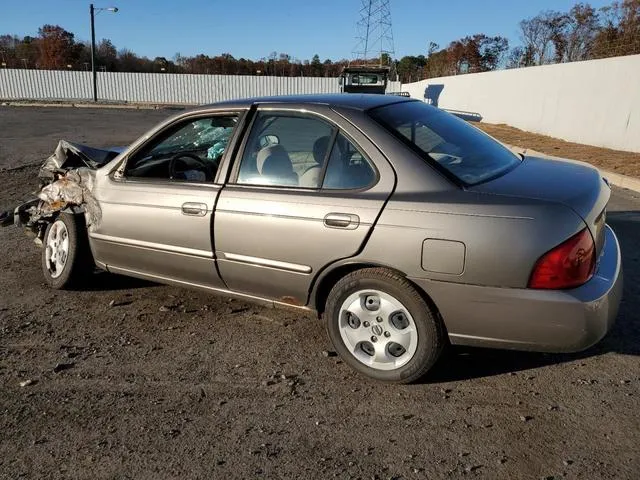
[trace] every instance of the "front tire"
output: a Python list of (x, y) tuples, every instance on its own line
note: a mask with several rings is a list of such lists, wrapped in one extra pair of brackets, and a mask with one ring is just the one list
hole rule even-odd
[(393, 383), (411, 383), (425, 375), (437, 360), (445, 344), (445, 332), (440, 320), (414, 286), (401, 275), (383, 268), (372, 268), (359, 270), (347, 275), (335, 284), (329, 295), (325, 312), (327, 332), (334, 347), (348, 365), (357, 371), (376, 380)]
[(68, 289), (79, 285), (88, 278), (95, 266), (89, 247), (84, 217), (80, 215), (74, 215), (67, 213), (61, 213), (46, 229), (43, 241), (42, 258), (42, 269), (47, 284), (54, 289)]

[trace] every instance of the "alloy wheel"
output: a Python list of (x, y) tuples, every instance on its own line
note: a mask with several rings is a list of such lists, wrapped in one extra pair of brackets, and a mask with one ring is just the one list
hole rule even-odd
[(58, 278), (62, 273), (66, 264), (69, 254), (69, 233), (65, 224), (62, 220), (56, 220), (49, 230), (45, 246), (45, 257), (47, 269), (52, 278)]

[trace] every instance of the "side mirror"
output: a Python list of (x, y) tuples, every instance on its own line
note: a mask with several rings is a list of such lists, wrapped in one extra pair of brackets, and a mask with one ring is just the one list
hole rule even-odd
[(260, 148), (264, 148), (272, 145), (276, 145), (279, 144), (279, 138), (275, 135), (272, 134), (268, 134), (263, 136), (259, 138), (259, 144)]

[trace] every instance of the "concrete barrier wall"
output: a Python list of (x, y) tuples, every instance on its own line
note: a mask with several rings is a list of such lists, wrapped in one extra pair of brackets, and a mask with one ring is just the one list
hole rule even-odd
[[(106, 72), (99, 72), (97, 81), (98, 99), (106, 101), (200, 104), (255, 96), (297, 94), (334, 93), (339, 91), (338, 79), (321, 77), (281, 77), (226, 75), (206, 75)], [(0, 69), (0, 99), (11, 100), (25, 99), (32, 100), (88, 100), (92, 98), (92, 85), (91, 72), (11, 69)], [(400, 82), (389, 82), (388, 91), (400, 91), (401, 87)]]
[(528, 131), (547, 135), (569, 141), (627, 151), (640, 152), (640, 55), (635, 55), (597, 60), (437, 78), (403, 85), (403, 90), (408, 91), (412, 97), (425, 100), (425, 94), (441, 108), (475, 112), (479, 113), (484, 121), (490, 123), (504, 123)]

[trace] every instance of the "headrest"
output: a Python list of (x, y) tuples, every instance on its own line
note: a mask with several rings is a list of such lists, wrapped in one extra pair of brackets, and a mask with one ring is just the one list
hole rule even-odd
[(280, 145), (271, 145), (260, 150), (257, 155), (256, 162), (257, 171), (262, 175), (280, 175), (287, 174), (292, 172), (292, 163), (285, 149)]
[(330, 137), (328, 136), (322, 136), (315, 141), (313, 147), (313, 156), (315, 161), (319, 164), (323, 164), (327, 151), (329, 145)]

